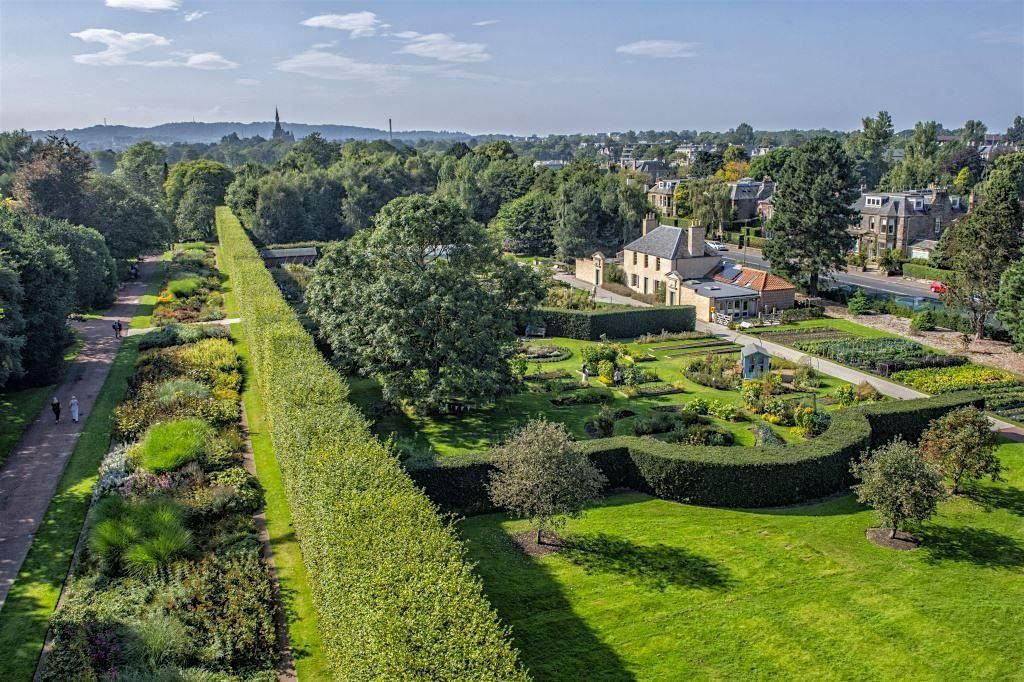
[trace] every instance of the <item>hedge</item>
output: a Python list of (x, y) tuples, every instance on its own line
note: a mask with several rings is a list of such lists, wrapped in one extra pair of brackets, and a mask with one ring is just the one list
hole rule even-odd
[[(793, 504), (830, 495), (853, 483), (848, 465), (866, 449), (876, 447), (898, 436), (915, 442), (931, 421), (950, 410), (967, 405), (984, 405), (979, 393), (963, 392), (922, 399), (876, 403), (835, 412), (830, 428), (817, 438), (792, 445), (760, 447), (693, 447), (628, 436), (583, 441), (578, 445), (605, 474), (610, 488), (627, 487), (670, 500), (703, 505), (753, 508)], [(491, 468), (482, 454), (448, 466), (414, 462), (406, 463), (411, 477), (443, 508), (465, 514), (494, 512), (483, 487)]]
[(914, 263), (904, 263), (902, 266), (902, 275), (909, 278), (948, 282), (952, 271)]
[[(746, 245), (755, 248), (764, 248), (768, 240), (766, 238), (749, 235), (744, 235)], [(738, 245), (741, 234), (736, 232), (725, 232), (725, 240), (729, 243)]]
[(547, 336), (591, 340), (598, 340), (603, 335), (609, 338), (634, 338), (641, 335), (659, 333), (664, 330), (669, 332), (692, 331), (695, 327), (695, 308), (691, 306), (672, 306), (668, 307), (639, 308), (627, 310), (572, 310), (553, 308), (540, 308), (537, 316), (545, 322)]
[(450, 524), (402, 470), (395, 455), (370, 434), (369, 424), (347, 400), (348, 384), (327, 364), (279, 291), (250, 240), (229, 208), (216, 209), (221, 263), (229, 275), (249, 342), (255, 379), (266, 404), (274, 452), (280, 466), (317, 613), (326, 657), (336, 679), (458, 679), (527, 680), (509, 634), (483, 596), (481, 584), (464, 560), (464, 551)]

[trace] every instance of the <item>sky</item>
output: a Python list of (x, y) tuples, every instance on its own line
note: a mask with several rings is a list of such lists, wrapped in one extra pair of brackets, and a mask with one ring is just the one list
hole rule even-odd
[(0, 128), (72, 128), (104, 123), (148, 126), (171, 121), (265, 121), (280, 107), (283, 121), (385, 127), (390, 116), (396, 130), (421, 129), (528, 134), (659, 129), (726, 130), (747, 121), (757, 129), (819, 128), (855, 129), (863, 116), (885, 109), (900, 130), (919, 120), (936, 120), (953, 129), (972, 117), (1001, 133), (1024, 108), (1024, 0), (949, 2), (772, 1), (744, 2), (566, 2), (390, 2), (191, 0), (0, 0)]

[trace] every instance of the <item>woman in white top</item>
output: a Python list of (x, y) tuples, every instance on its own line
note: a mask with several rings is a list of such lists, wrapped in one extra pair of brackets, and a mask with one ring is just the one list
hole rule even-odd
[(75, 398), (74, 394), (71, 398), (69, 403), (71, 416), (72, 421), (76, 423), (79, 421), (79, 403), (76, 396)]

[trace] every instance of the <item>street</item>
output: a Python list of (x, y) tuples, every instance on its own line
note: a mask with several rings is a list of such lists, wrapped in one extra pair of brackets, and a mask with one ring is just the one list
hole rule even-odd
[[(931, 291), (928, 285), (912, 280), (904, 279), (900, 277), (887, 277), (876, 273), (856, 272), (835, 272), (831, 277), (835, 282), (861, 288), (869, 292), (877, 292), (909, 297), (918, 297), (939, 300), (941, 296)], [(752, 247), (742, 250), (738, 249), (735, 245), (729, 245), (729, 250), (720, 252), (723, 258), (727, 260), (747, 264), (760, 269), (770, 269), (768, 262), (764, 259), (760, 250)]]

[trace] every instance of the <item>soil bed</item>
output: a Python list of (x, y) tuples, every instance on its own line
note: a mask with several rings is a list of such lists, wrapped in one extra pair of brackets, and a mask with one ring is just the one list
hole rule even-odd
[(891, 549), (904, 551), (916, 549), (919, 545), (920, 541), (912, 535), (898, 530), (895, 538), (890, 537), (891, 533), (891, 529), (883, 528), (869, 528), (865, 533), (866, 538), (874, 544)]

